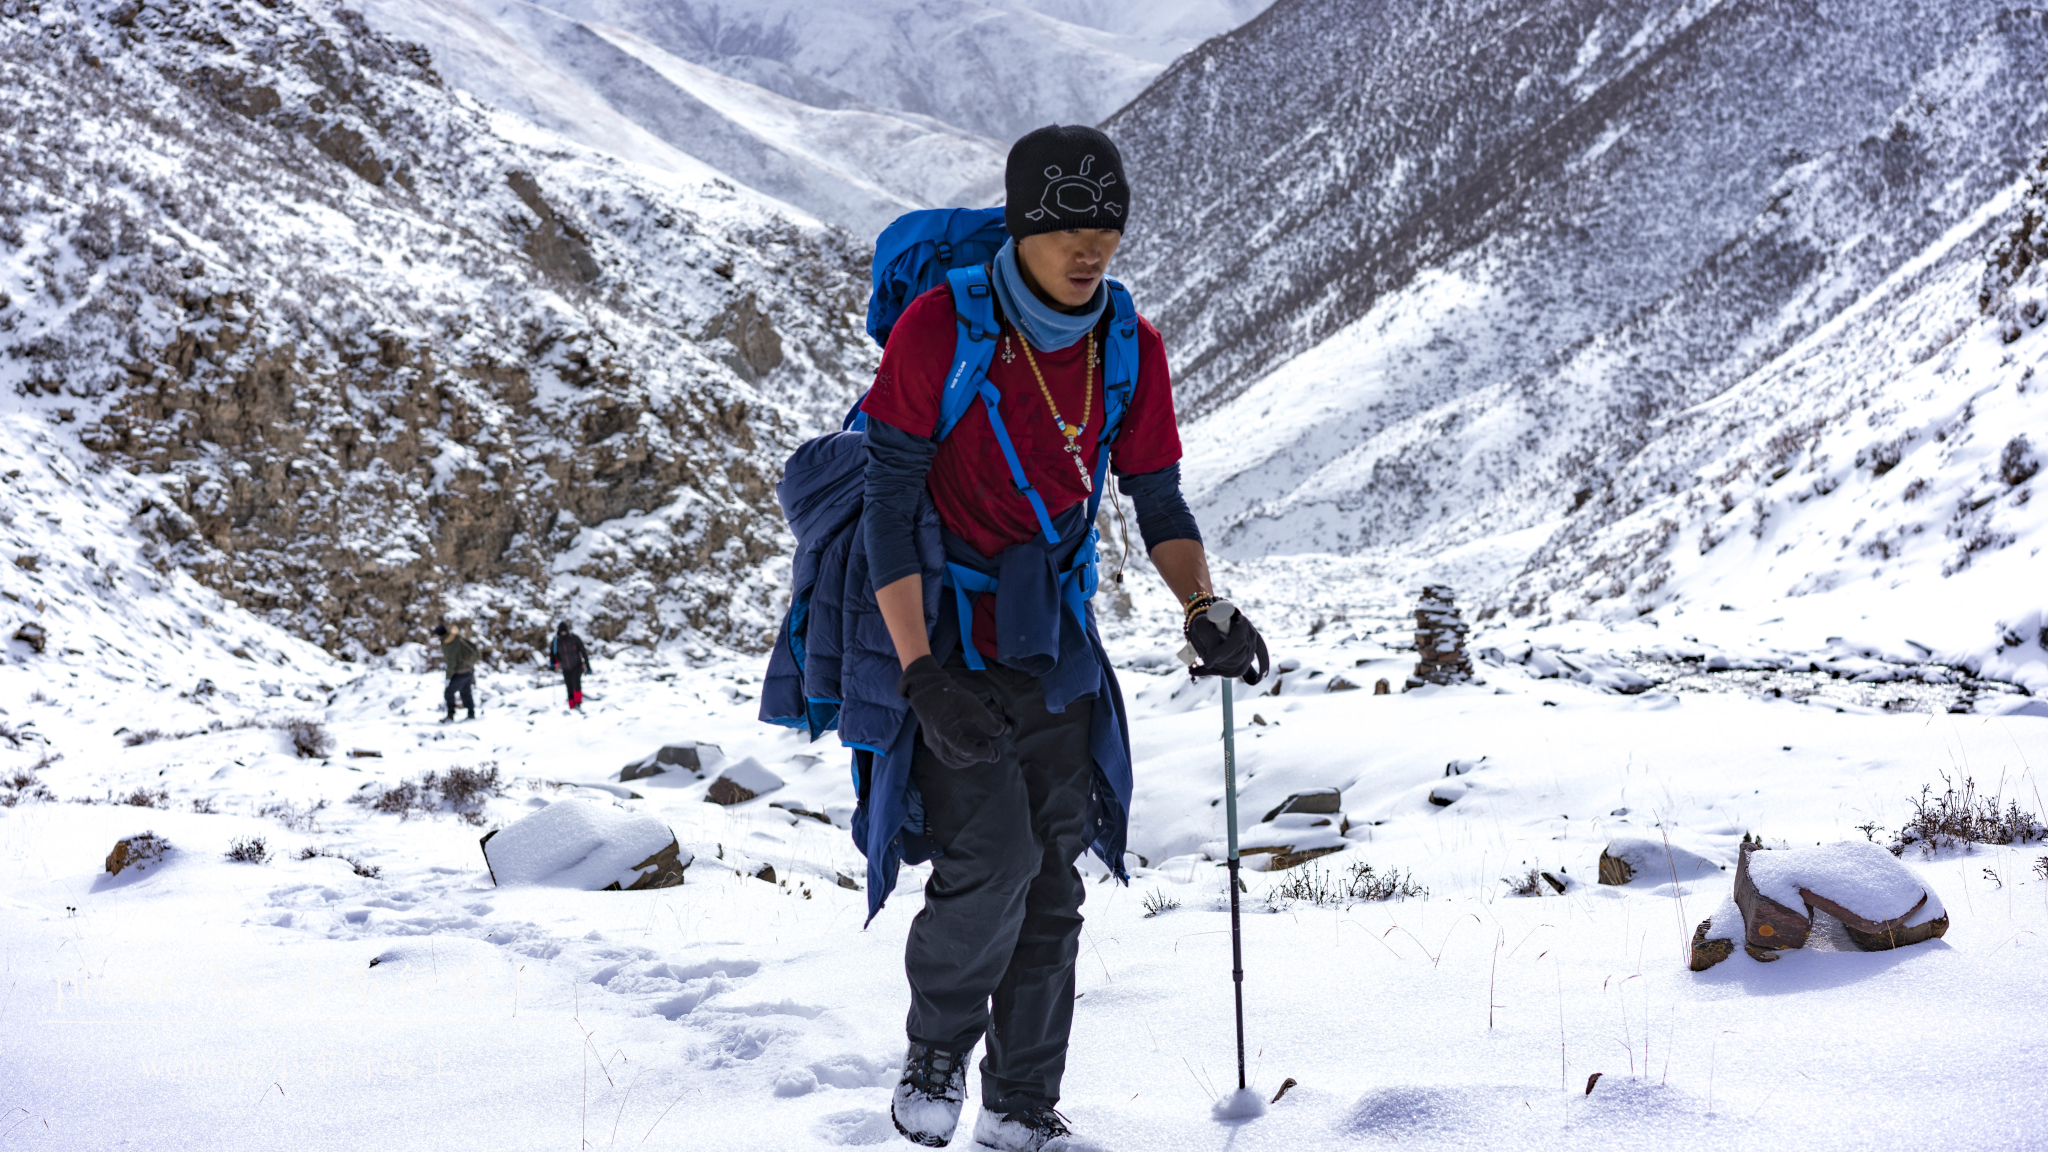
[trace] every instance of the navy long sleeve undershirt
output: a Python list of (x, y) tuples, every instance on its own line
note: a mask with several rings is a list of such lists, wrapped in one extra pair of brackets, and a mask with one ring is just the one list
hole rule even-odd
[[(905, 431), (869, 415), (865, 437), (868, 453), (866, 472), (864, 542), (874, 588), (881, 589), (903, 577), (921, 572), (915, 535), (917, 508), (938, 443)], [(1132, 500), (1142, 539), (1148, 553), (1161, 542), (1177, 539), (1201, 540), (1199, 529), (1180, 491), (1180, 469), (1177, 463), (1158, 470), (1136, 475), (1117, 474), (1120, 492)]]

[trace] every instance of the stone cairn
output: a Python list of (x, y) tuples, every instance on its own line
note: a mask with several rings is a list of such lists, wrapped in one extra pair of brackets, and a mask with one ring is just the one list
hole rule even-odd
[(1413, 677), (1407, 681), (1405, 687), (1411, 689), (1427, 684), (1444, 685), (1469, 682), (1473, 679), (1470, 660), (1464, 649), (1468, 625), (1463, 621), (1455, 604), (1453, 590), (1449, 585), (1431, 584), (1425, 586), (1415, 612), (1416, 626), (1415, 636), (1418, 660)]

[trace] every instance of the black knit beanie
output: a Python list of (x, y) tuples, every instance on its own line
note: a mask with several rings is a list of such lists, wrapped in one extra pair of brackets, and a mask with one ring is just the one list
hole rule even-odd
[(1005, 222), (1010, 236), (1020, 239), (1034, 234), (1081, 228), (1124, 230), (1131, 197), (1118, 149), (1105, 134), (1091, 127), (1052, 125), (1029, 132), (1013, 145), (1007, 160)]

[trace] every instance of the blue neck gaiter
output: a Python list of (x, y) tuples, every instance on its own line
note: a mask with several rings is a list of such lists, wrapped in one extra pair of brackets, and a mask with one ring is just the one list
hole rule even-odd
[(1018, 264), (1015, 241), (1011, 238), (997, 253), (993, 263), (994, 286), (1005, 317), (1017, 327), (1034, 348), (1047, 352), (1061, 351), (1081, 340), (1100, 320), (1107, 301), (1106, 285), (1099, 283), (1091, 302), (1082, 312), (1070, 314), (1058, 310), (1043, 302), (1029, 287)]

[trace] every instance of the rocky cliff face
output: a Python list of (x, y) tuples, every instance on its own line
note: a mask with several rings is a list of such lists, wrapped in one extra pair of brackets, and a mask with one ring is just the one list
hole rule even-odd
[(723, 643), (758, 644), (777, 606), (770, 558), (787, 545), (771, 486), (785, 451), (873, 367), (858, 321), (864, 258), (841, 233), (797, 226), (730, 185), (665, 180), (535, 134), (442, 87), (424, 53), (373, 35), (351, 12), (321, 1), (9, 3), (0, 13), (0, 381), (14, 406), (72, 426), (104, 463), (150, 481), (133, 515), (160, 565), (182, 565), (223, 593), (335, 653), (370, 656), (423, 633), (441, 615), (473, 617), (491, 642), (518, 651), (566, 614), (607, 640), (642, 643), (691, 635)]

